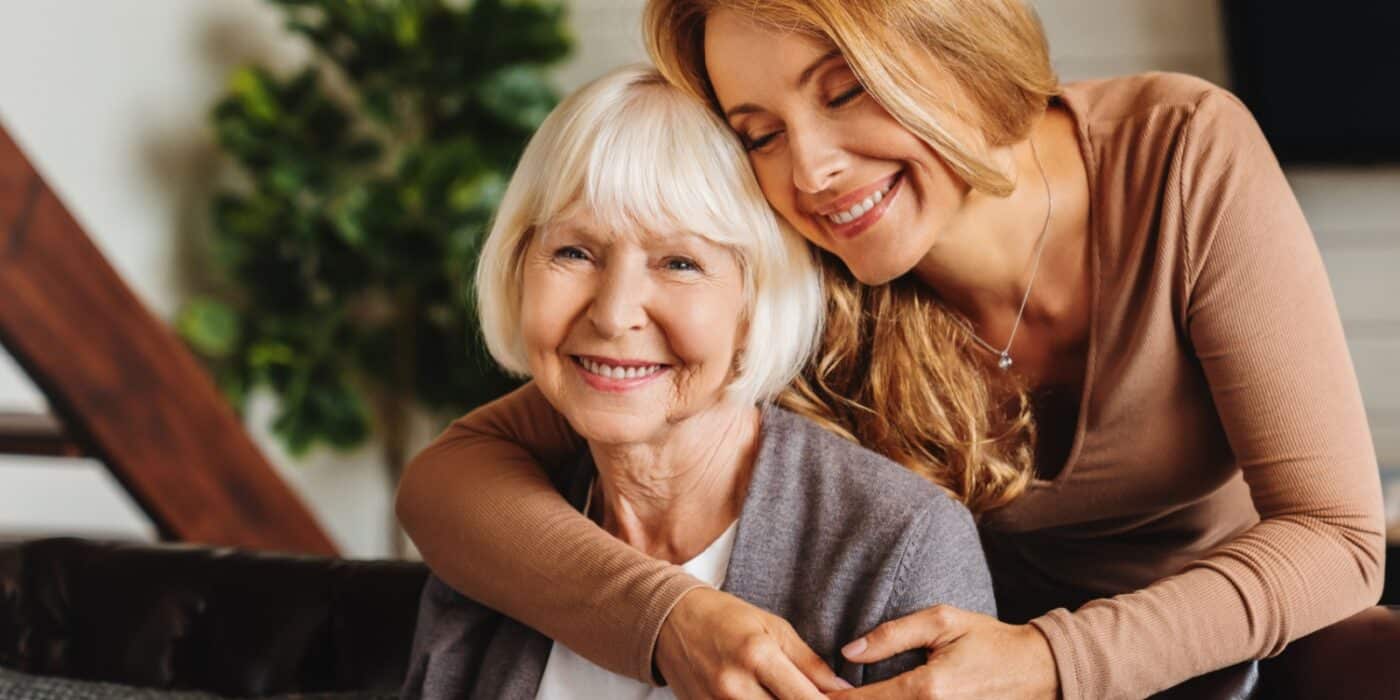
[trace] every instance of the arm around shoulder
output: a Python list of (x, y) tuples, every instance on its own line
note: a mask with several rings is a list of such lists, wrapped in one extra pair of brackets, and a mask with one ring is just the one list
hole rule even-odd
[(396, 493), (396, 515), (433, 570), (451, 585), (479, 599), (473, 573), (481, 570), (482, 557), (491, 557), (490, 545), (499, 539), (496, 524), (510, 512), (505, 505), (518, 502), (552, 504), (561, 513), (572, 510), (552, 486), (544, 469), (560, 467), (582, 448), (580, 442), (532, 383), (457, 419), (406, 466)]
[(603, 667), (649, 682), (652, 648), (666, 613), (694, 582), (678, 568), (650, 558), (611, 537), (570, 506), (551, 483), (544, 469), (561, 467), (574, 459), (585, 446), (532, 384), (458, 419), (407, 466), (397, 492), (396, 514), (436, 575), (458, 591), (563, 643)]

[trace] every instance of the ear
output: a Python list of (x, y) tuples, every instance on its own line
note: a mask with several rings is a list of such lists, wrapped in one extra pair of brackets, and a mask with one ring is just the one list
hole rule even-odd
[(731, 366), (730, 377), (731, 379), (738, 376), (743, 371), (743, 363), (745, 355), (743, 347), (736, 349)]
[(752, 308), (745, 308), (739, 319), (736, 335), (736, 345), (731, 366), (731, 378), (737, 376), (742, 370), (747, 348), (747, 343), (751, 326)]

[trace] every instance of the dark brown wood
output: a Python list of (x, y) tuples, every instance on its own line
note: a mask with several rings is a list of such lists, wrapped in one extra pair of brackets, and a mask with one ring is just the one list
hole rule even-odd
[(89, 454), (103, 461), (167, 538), (261, 550), (335, 554), (334, 545), (301, 502), (259, 452), (206, 373), (178, 339), (138, 301), (0, 125), (0, 341), (30, 376), (72, 437)]
[(59, 421), (48, 414), (0, 412), (0, 454), (13, 454), (39, 456), (80, 457), (84, 455), (82, 448), (67, 435)]

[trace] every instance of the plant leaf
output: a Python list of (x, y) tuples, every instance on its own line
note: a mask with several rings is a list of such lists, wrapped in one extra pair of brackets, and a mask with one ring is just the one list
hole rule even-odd
[(179, 313), (176, 320), (176, 327), (180, 336), (186, 340), (197, 352), (208, 357), (222, 359), (229, 357), (237, 347), (241, 332), (239, 316), (233, 308), (215, 299), (204, 297), (199, 297), (186, 304)]

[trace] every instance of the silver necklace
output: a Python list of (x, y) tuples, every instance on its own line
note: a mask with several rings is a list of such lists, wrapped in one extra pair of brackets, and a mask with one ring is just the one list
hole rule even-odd
[(997, 349), (980, 337), (969, 324), (969, 331), (973, 340), (986, 350), (998, 356), (997, 366), (1003, 371), (1009, 370), (1013, 365), (1013, 360), (1009, 353), (1024, 313), (1038, 269), (1046, 240), (1053, 207), (1053, 197), (1046, 174), (1038, 154), (1033, 138), (1030, 142), (1032, 153), (1047, 193), (1047, 205), (1045, 217), (1039, 237), (1027, 287), (1022, 299), (1006, 345), (1003, 349)]

